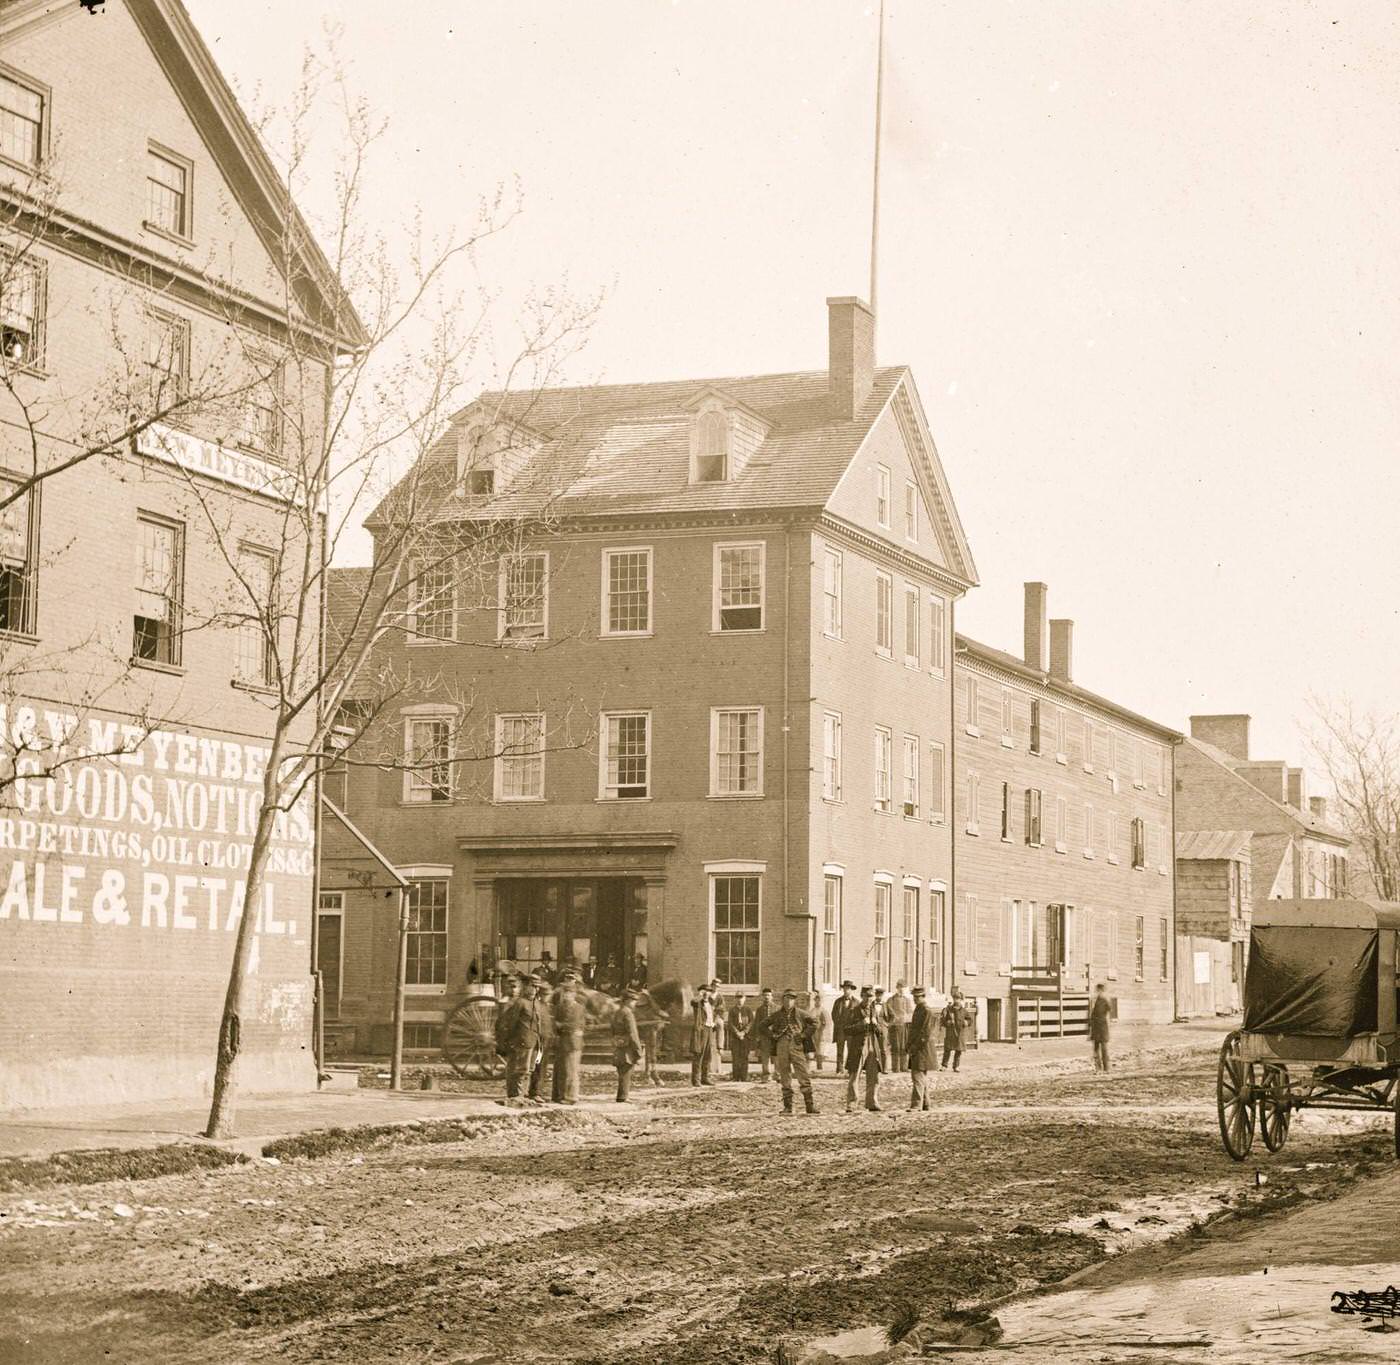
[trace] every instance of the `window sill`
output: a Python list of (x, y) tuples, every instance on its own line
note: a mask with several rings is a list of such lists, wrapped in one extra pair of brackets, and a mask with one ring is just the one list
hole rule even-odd
[(844, 636), (840, 634), (836, 634), (825, 630), (821, 633), (825, 639), (840, 643), (844, 641)]
[(1120, 863), (1116, 855), (1108, 854), (1106, 861), (1111, 865), (1116, 866)]
[(1027, 751), (1030, 756), (1040, 757), (1044, 756), (1044, 752), (1041, 748), (1030, 747)]
[(1054, 845), (1054, 851), (1058, 854), (1065, 855), (1067, 851), (1067, 847), (1065, 843), (1061, 841), (1057, 841)]
[(600, 632), (598, 639), (633, 639), (650, 638), (654, 636), (655, 632), (651, 630), (643, 631), (613, 632)]
[(709, 635), (718, 637), (731, 636), (754, 636), (768, 633), (767, 627), (760, 626), (753, 628), (732, 628), (728, 629), (720, 628), (713, 628), (709, 631)]
[(947, 823), (946, 816), (940, 815), (934, 815), (929, 817), (929, 823), (933, 826), (943, 828)]
[(405, 995), (425, 996), (440, 995), (445, 995), (447, 991), (447, 985), (417, 985), (405, 984), (404, 989)]
[(491, 804), (505, 806), (540, 804), (546, 803), (546, 797), (542, 796), (512, 797), (493, 796)]
[(133, 656), (128, 660), (131, 667), (157, 672), (173, 676), (185, 676), (187, 670), (182, 666)]
[(912, 814), (905, 812), (903, 818), (907, 821), (918, 823), (923, 823), (923, 817), (916, 812)]
[(193, 249), (197, 246), (194, 240), (182, 234), (172, 232), (165, 228), (148, 220), (143, 220), (142, 225), (143, 230), (151, 233), (169, 242), (186, 249)]
[(971, 836), (980, 837), (980, 826), (973, 824), (969, 824), (965, 826), (965, 833)]
[(1096, 857), (1094, 849), (1089, 848), (1085, 848), (1083, 851), (1083, 857), (1088, 860), (1092, 860)]
[[(40, 380), (46, 381), (50, 376), (50, 372), (38, 361), (30, 361), (26, 362), (12, 362), (9, 368), (12, 374), (20, 374)], [(4, 158), (0, 156), (0, 163), (4, 163)]]
[(1014, 749), (1014, 740), (1010, 737), (1003, 735), (1000, 742), (1002, 747), (1006, 749)]
[(1055, 755), (1055, 762), (1060, 765), (1067, 765), (1067, 755), (1063, 752), (1057, 752)]
[(1105, 973), (1106, 979), (1113, 981), (1118, 980), (1118, 973), (1114, 970), (1110, 970)]
[(455, 639), (448, 639), (421, 637), (411, 637), (405, 640), (405, 646), (413, 648), (434, 648), (454, 645), (458, 643)]
[(886, 809), (877, 806), (873, 807), (873, 812), (879, 815), (890, 817), (894, 815), (895, 813), (892, 808)]
[(843, 806), (847, 803), (844, 798), (839, 796), (835, 797), (823, 795), (820, 799), (826, 805)]
[(975, 976), (979, 974), (979, 966), (977, 961), (969, 959), (964, 961), (963, 968), (963, 974), (967, 976)]
[(1092, 763), (1083, 763), (1083, 772), (1087, 774), (1094, 774), (1095, 769)]
[(27, 632), (4, 629), (0, 629), (0, 641), (34, 645), (41, 642), (38, 636)]
[(713, 801), (751, 801), (763, 799), (764, 794), (761, 790), (757, 792), (727, 793), (708, 793), (705, 799)]
[(1146, 784), (1140, 781), (1136, 781), (1132, 784), (1135, 791), (1142, 791), (1146, 789)]
[(653, 797), (649, 795), (644, 797), (621, 797), (601, 796), (595, 799), (594, 804), (627, 805), (633, 805), (645, 803), (652, 801)]
[(893, 663), (895, 661), (892, 650), (886, 650), (876, 645), (874, 652), (876, 656), (882, 659)]
[(973, 725), (965, 725), (964, 730), (966, 735), (976, 738), (981, 738), (981, 732), (979, 728)]
[(1007, 845), (1011, 844), (1015, 841), (1008, 835), (1004, 834), (1000, 836), (1000, 842)]
[(275, 697), (278, 693), (276, 687), (268, 684), (254, 683), (240, 679), (232, 679), (229, 684), (233, 689), (255, 695)]
[(1164, 877), (1168, 875), (1168, 868), (1164, 865), (1159, 865), (1158, 870), (1159, 875)]
[(453, 799), (449, 798), (436, 800), (426, 799), (400, 798), (397, 803), (401, 808), (412, 809), (449, 809), (455, 804)]
[(905, 662), (906, 669), (916, 672), (922, 672), (922, 666), (919, 660), (906, 657)]

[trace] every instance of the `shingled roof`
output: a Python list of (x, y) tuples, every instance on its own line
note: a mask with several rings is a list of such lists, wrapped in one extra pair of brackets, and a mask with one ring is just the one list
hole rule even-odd
[(1198, 752), (1234, 775), (1253, 794), (1284, 814), (1303, 831), (1325, 839), (1345, 844), (1350, 843), (1350, 837), (1346, 832), (1319, 819), (1310, 812), (1273, 798), (1250, 782), (1240, 771), (1241, 762), (1223, 749), (1189, 735), (1185, 742)]

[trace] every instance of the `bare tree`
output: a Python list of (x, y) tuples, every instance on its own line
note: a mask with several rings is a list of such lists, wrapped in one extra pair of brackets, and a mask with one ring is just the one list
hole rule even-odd
[(1362, 852), (1374, 893), (1384, 901), (1400, 900), (1400, 716), (1359, 711), (1351, 702), (1344, 700), (1334, 702), (1312, 697), (1309, 704), (1316, 721), (1308, 742), (1335, 791), (1342, 823)]

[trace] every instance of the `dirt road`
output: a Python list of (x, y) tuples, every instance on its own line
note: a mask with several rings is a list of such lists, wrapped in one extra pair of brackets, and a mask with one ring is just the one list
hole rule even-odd
[(1389, 1135), (1377, 1125), (1338, 1129), (1300, 1120), (1283, 1155), (1259, 1161), (1268, 1183), (1223, 1156), (1215, 1129), (1210, 1054), (1205, 1046), (1158, 1063), (1158, 1071), (1105, 1079), (1034, 1066), (944, 1086), (931, 1113), (906, 1114), (903, 1081), (886, 1083), (887, 1113), (844, 1115), (837, 1081), (819, 1082), (820, 1116), (778, 1116), (776, 1086), (674, 1092), (619, 1118), (561, 1113), (544, 1126), (525, 1120), (470, 1144), (418, 1147), (9, 1197), (0, 1209), (0, 1361), (448, 1361), (740, 1362), (772, 1359), (776, 1340), (889, 1321), (907, 1304), (932, 1317), (953, 1305), (1033, 1288), (1244, 1202), (1331, 1199), (1372, 1163), (1389, 1162)]

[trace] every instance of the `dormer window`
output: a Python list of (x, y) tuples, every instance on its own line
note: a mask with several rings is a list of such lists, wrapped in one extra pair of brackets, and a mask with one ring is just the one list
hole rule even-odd
[(724, 482), (729, 478), (730, 426), (728, 414), (716, 405), (703, 410), (696, 416), (693, 446), (692, 483)]
[(465, 497), (488, 498), (497, 491), (497, 476), (501, 441), (496, 431), (485, 424), (478, 424), (463, 429), (458, 436), (457, 463), (458, 484)]
[(495, 471), (491, 468), (477, 468), (468, 471), (464, 481), (464, 492), (469, 496), (478, 496), (483, 497), (490, 496), (494, 493)]

